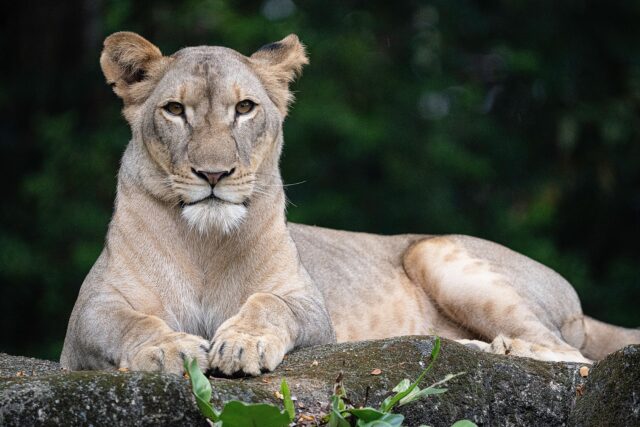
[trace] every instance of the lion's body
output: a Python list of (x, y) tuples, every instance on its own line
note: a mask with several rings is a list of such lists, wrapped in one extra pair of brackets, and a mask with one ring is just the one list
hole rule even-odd
[[(383, 236), (334, 230), (291, 224), (289, 229), (298, 248), (302, 262), (323, 294), (335, 328), (338, 341), (359, 340), (401, 335), (438, 333), (449, 339), (482, 339), (491, 341), (501, 333), (506, 333), (511, 317), (534, 316), (547, 330), (580, 348), (584, 338), (580, 303), (574, 290), (561, 276), (539, 263), (494, 243), (467, 236), (427, 236), (413, 235)], [(517, 312), (524, 300), (530, 313)], [(445, 286), (450, 295), (436, 286)], [(448, 285), (449, 280), (461, 286)], [(446, 298), (453, 300), (450, 307)]]
[[(382, 338), (393, 336), (430, 334), (437, 330), (442, 333), (439, 321), (441, 317), (423, 290), (408, 278), (403, 268), (403, 255), (409, 246), (421, 237), (412, 235), (386, 236), (335, 230), (289, 223), (289, 230), (299, 252), (301, 261), (322, 293), (333, 323), (338, 342)], [(442, 335), (452, 338), (453, 329)], [(467, 338), (465, 333), (454, 338)]]
[(275, 368), (286, 352), (297, 346), (415, 334), (435, 333), (492, 351), (553, 360), (588, 361), (630, 342), (640, 342), (640, 332), (601, 323), (583, 316), (576, 293), (564, 279), (550, 269), (497, 244), (466, 236), (377, 236), (286, 223), (284, 192), (278, 166), (283, 141), (282, 126), (291, 97), (287, 85), (308, 60), (295, 35), (263, 48), (249, 58), (222, 47), (186, 48), (167, 58), (152, 44), (133, 33), (117, 33), (106, 39), (101, 64), (107, 78), (124, 102), (124, 112), (134, 135), (122, 159), (114, 213), (106, 239), (105, 248), (83, 284), (68, 326), (61, 362), (69, 369), (120, 368), (181, 372), (184, 357), (197, 359), (202, 369), (214, 368), (228, 374), (238, 371), (254, 374)]

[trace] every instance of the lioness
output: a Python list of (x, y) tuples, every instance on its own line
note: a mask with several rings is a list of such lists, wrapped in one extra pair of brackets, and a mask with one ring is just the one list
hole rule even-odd
[(285, 217), (285, 197), (278, 165), (283, 144), (282, 125), (292, 98), (288, 85), (308, 62), (304, 47), (294, 34), (260, 49), (249, 57), (223, 47), (190, 47), (164, 57), (156, 46), (135, 33), (119, 32), (106, 38), (100, 62), (107, 81), (124, 103), (124, 113), (133, 133), (122, 159), (113, 216), (103, 251), (83, 283), (69, 323), (61, 359), (62, 366), (73, 370), (116, 368), (182, 373), (184, 358), (196, 358), (201, 368), (258, 375), (263, 370), (273, 370), (292, 348), (334, 342), (434, 333), (497, 353), (527, 356), (539, 359), (588, 362), (629, 343), (640, 343), (640, 331), (611, 326), (583, 315), (577, 295), (567, 281), (547, 267), (495, 243), (460, 235), (438, 236), (410, 235), (386, 236), (340, 231), (288, 223)]

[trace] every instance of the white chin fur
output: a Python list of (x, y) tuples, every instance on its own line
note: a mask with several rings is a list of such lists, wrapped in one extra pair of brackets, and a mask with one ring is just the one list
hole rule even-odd
[(183, 207), (182, 215), (192, 229), (196, 230), (201, 234), (206, 234), (214, 229), (224, 234), (228, 234), (238, 228), (247, 213), (247, 208), (242, 205), (219, 202), (213, 200)]

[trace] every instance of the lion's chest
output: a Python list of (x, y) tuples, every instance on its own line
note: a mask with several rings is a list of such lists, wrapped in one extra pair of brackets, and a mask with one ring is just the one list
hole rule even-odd
[(186, 281), (178, 284), (174, 284), (174, 296), (165, 302), (165, 320), (173, 330), (197, 335), (207, 339), (212, 339), (216, 331), (223, 322), (238, 312), (242, 304), (243, 298), (239, 292), (235, 291), (232, 282), (224, 279), (223, 275), (218, 275), (195, 282)]

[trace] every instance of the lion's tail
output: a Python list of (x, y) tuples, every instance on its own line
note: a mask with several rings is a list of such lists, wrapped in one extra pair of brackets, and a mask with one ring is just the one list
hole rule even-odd
[(635, 329), (620, 327), (605, 323), (584, 315), (584, 321), (586, 338), (581, 349), (584, 356), (593, 360), (599, 360), (603, 358), (608, 354), (627, 345), (634, 344), (640, 344), (640, 329)]

